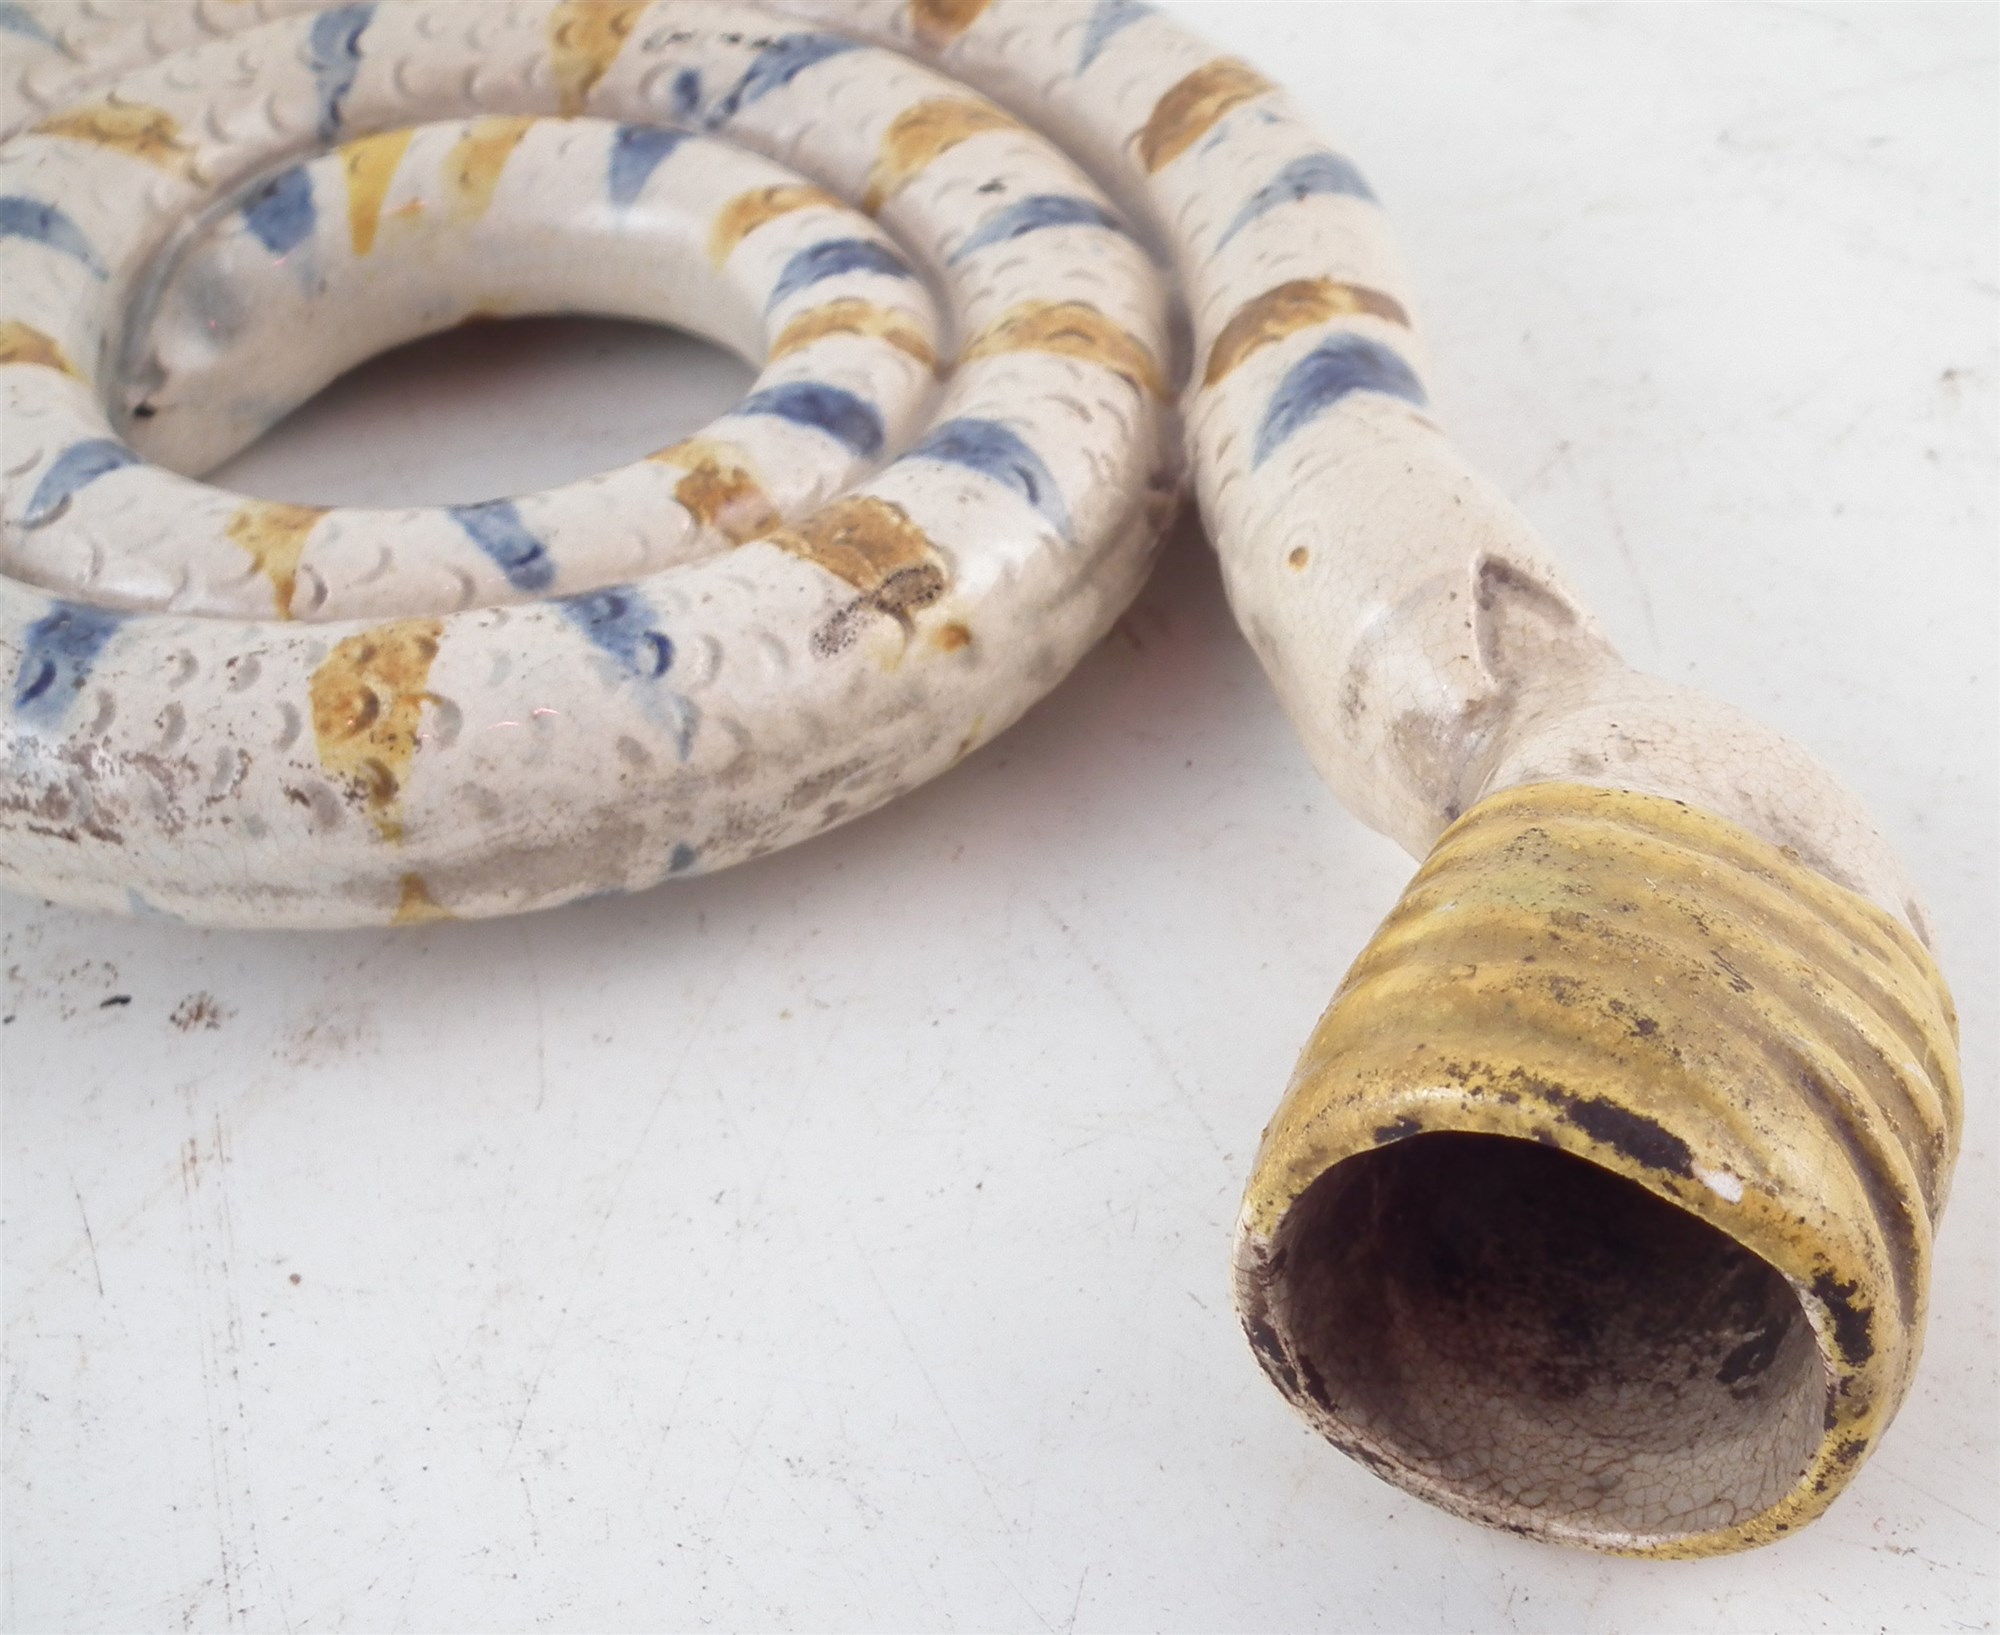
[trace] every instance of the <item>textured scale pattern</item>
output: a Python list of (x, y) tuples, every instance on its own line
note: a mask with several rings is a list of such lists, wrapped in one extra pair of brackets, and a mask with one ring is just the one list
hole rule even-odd
[[(1921, 909), (1888, 846), (1846, 790), (1800, 750), (1720, 701), (1634, 672), (1612, 649), (1522, 517), (1460, 459), (1431, 412), (1412, 304), (1378, 198), (1271, 80), (1134, 0), (24, 0), (0, 20), (0, 883), (74, 904), (233, 926), (401, 924), (519, 912), (728, 866), (851, 820), (953, 765), (1052, 689), (1130, 601), (1190, 476), (1239, 620), (1322, 775), (1358, 816), (1434, 862), (1330, 1012), (1252, 1183), (1237, 1260), (1245, 1325), (1274, 1380), (1332, 1439), (1409, 1487), (1476, 1519), (1602, 1548), (1691, 1555), (1763, 1541), (1822, 1508), (1895, 1409), (1916, 1357), (1930, 1233), (1956, 1141), (1955, 1047)], [(752, 391), (697, 435), (576, 483), (459, 506), (373, 510), (250, 500), (198, 480), (342, 372), (381, 349), (473, 318), (583, 309), (688, 327), (756, 364)], [(1460, 1298), (1403, 1231), (1408, 1187), (1485, 1136), (1580, 1161), (1528, 1189), (1601, 1212), (1611, 1238), (1657, 1230), (1729, 1295), (1671, 1340), (1617, 1315), (1600, 1346), (1611, 1386), (1542, 1357), (1514, 1385), (1542, 1416), (1527, 1430), (1460, 1424), (1453, 1374), (1478, 1315), (1432, 1352), (1415, 1304), (1366, 1357), (1328, 1337), (1320, 1313), (1342, 1302)], [(1537, 962), (1551, 869), (1625, 895), (1632, 982), (1706, 987), (1673, 1036), (1686, 1082), (1664, 1087), (1657, 1045), (1608, 1047), (1560, 996), (1601, 990), (1603, 972)], [(1432, 1041), (1463, 1035), (1458, 1074), (1394, 1056), (1418, 1012)], [(1819, 1184), (1859, 1189), (1871, 1227), (1789, 1206)], [(1535, 1311), (1562, 1292), (1499, 1264), (1472, 1282)], [(1435, 1363), (1437, 1412), (1415, 1428), (1383, 1406)], [(1722, 1393), (1648, 1392), (1646, 1369), (1710, 1366)], [(1786, 994), (1710, 981), (1722, 942)], [(1880, 981), (1802, 975), (1850, 943)], [(1536, 1070), (1598, 1050), (1591, 1092)], [(1583, 1486), (1546, 1475), (1579, 1445), (1597, 1439)], [(1514, 867), (1565, 822), (1567, 863)], [(1680, 898), (1633, 882), (1642, 856), (1682, 883)], [(1514, 1223), (1544, 1247), (1561, 1236), (1546, 1209)], [(1768, 1070), (1784, 1082), (1753, 1108), (1741, 1088)], [(1450, 917), (1490, 891), (1490, 923)]]

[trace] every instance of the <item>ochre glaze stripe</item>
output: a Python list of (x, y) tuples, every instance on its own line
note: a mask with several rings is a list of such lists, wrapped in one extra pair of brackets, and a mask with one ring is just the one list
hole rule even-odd
[(451, 219), (465, 224), (479, 219), (490, 206), (496, 187), (510, 157), (536, 121), (525, 116), (498, 116), (473, 121), (445, 159), (445, 181), (451, 197)]
[(808, 183), (783, 183), (747, 191), (729, 200), (717, 213), (710, 232), (708, 255), (716, 267), (722, 267), (744, 239), (768, 222), (798, 210), (818, 207), (841, 208), (841, 201), (823, 189)]
[(1162, 96), (1136, 140), (1140, 162), (1149, 173), (1156, 172), (1188, 149), (1235, 107), (1276, 88), (1271, 81), (1238, 59), (1220, 59), (1190, 73)]
[(563, 0), (548, 16), (549, 55), (562, 115), (582, 114), (592, 91), (618, 55), (650, 0)]
[[(924, 600), (934, 600), (942, 587), (942, 573), (929, 540), (901, 507), (878, 497), (864, 495), (838, 500), (810, 516), (795, 529), (787, 529), (771, 536), (773, 543), (804, 560), (811, 561), (866, 594), (877, 594), (901, 580), (920, 575), (931, 588)], [(922, 603), (903, 602), (902, 609)]]
[(298, 564), (308, 535), (326, 513), (323, 507), (254, 500), (245, 503), (230, 519), (225, 530), (230, 540), (249, 555), (256, 567), (272, 584), (277, 613), (282, 618), (291, 618)]
[(911, 314), (898, 308), (884, 307), (856, 298), (844, 298), (799, 314), (784, 327), (769, 349), (768, 364), (830, 335), (845, 334), (881, 339), (925, 365), (935, 368), (935, 353), (921, 325)]
[(1216, 385), (1254, 352), (1289, 335), (1339, 317), (1369, 315), (1408, 328), (1410, 318), (1400, 303), (1386, 293), (1366, 287), (1323, 279), (1301, 279), (1276, 286), (1247, 302), (1223, 327), (1212, 346), (1204, 376), (1204, 386)]
[(422, 707), (428, 696), (429, 673), (438, 651), (442, 620), (397, 620), (342, 640), (313, 673), (308, 684), (318, 758), (328, 773), (346, 782), (385, 840), (396, 843), (404, 837), (399, 804), (417, 747)]
[(436, 901), (422, 875), (412, 872), (401, 876), (399, 902), (390, 922), (398, 926), (426, 924), (456, 919), (454, 915)]
[(412, 131), (404, 130), (381, 133), (348, 143), (339, 150), (347, 186), (350, 238), (356, 257), (366, 257), (374, 247), (386, 193), (410, 143)]
[(15, 319), (0, 320), (0, 366), (15, 365), (32, 365), (53, 369), (79, 379), (81, 374), (55, 341), (43, 332)]
[(863, 208), (873, 214), (938, 157), (969, 138), (987, 131), (1017, 128), (1017, 122), (991, 104), (967, 98), (943, 97), (917, 102), (896, 117), (885, 132), (869, 178)]
[(991, 0), (910, 0), (909, 13), (912, 31), (919, 40), (934, 49), (945, 47), (971, 26), (986, 9)]
[(698, 438), (675, 444), (650, 456), (653, 461), (681, 468), (685, 472), (676, 485), (675, 498), (702, 527), (713, 529), (737, 545), (762, 536), (778, 526), (780, 518), (745, 455), (737, 448), (715, 440)]
[(138, 104), (119, 104), (107, 102), (66, 111), (34, 127), (39, 133), (110, 148), (177, 174), (192, 178), (196, 172), (193, 148), (182, 138), (178, 122), (164, 109)]
[(1119, 374), (1136, 387), (1157, 396), (1168, 395), (1165, 379), (1150, 349), (1096, 308), (1081, 302), (1028, 303), (1012, 309), (970, 341), (964, 349), (962, 362), (1017, 351), (1049, 352), (1088, 361)]

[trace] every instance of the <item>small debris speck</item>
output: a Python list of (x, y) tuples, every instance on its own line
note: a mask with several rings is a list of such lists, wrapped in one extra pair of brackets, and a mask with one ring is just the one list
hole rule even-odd
[(214, 996), (205, 992), (198, 992), (185, 997), (171, 1014), (170, 1021), (175, 1028), (184, 1033), (197, 1029), (218, 1030), (228, 1012)]

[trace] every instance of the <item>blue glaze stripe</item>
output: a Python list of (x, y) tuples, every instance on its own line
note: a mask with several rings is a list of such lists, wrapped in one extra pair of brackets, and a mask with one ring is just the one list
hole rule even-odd
[(121, 443), (111, 439), (93, 439), (70, 445), (46, 470), (37, 485), (22, 516), (21, 526), (32, 530), (54, 521), (66, 508), (74, 494), (108, 473), (140, 463), (138, 455)]
[(658, 626), (655, 612), (635, 586), (624, 583), (556, 599), (554, 605), (564, 618), (614, 662), (623, 676), (644, 686), (642, 707), (646, 716), (671, 734), (680, 760), (688, 759), (701, 716), (696, 703), (663, 683), (675, 660), (675, 644)]
[(360, 40), (377, 10), (373, 3), (339, 5), (316, 16), (309, 30), (304, 59), (313, 76), (319, 106), (318, 133), (320, 140), (331, 143), (340, 131), (344, 102), (358, 74), (360, 62)]
[(1353, 392), (1371, 392), (1391, 396), (1422, 408), (1428, 403), (1423, 388), (1404, 360), (1377, 342), (1345, 334), (1329, 339), (1297, 362), (1285, 375), (1269, 404), (1257, 434), (1253, 464), (1260, 464), (1302, 427)]
[(526, 527), (514, 503), (505, 499), (447, 508), (447, 514), (488, 555), (515, 589), (531, 594), (545, 591), (553, 582), (556, 569), (544, 543)]
[(0, 195), (0, 237), (15, 237), (41, 244), (78, 261), (100, 279), (107, 277), (107, 269), (79, 227), (56, 206), (32, 198)]
[(612, 203), (622, 208), (633, 203), (659, 165), (687, 139), (686, 133), (669, 127), (633, 125), (620, 125), (614, 135), (608, 168), (607, 193)]
[(998, 211), (973, 231), (952, 253), (948, 261), (954, 266), (981, 250), (1044, 229), (1069, 226), (1085, 226), (1123, 233), (1122, 225), (1106, 208), (1087, 198), (1070, 195), (1035, 195), (1018, 201)]
[(735, 415), (776, 417), (818, 430), (836, 439), (854, 453), (868, 458), (882, 451), (886, 433), (878, 409), (868, 401), (843, 388), (820, 382), (790, 382), (752, 393), (731, 411)]
[(60, 49), (56, 41), (25, 6), (12, 0), (5, 0), (0, 5), (0, 31), (9, 32)]
[(674, 648), (670, 638), (657, 628), (654, 612), (636, 588), (628, 584), (604, 587), (554, 601), (560, 612), (599, 649), (611, 656), (625, 673), (637, 679), (650, 680), (664, 676), (673, 664)]
[(1314, 196), (1345, 196), (1373, 202), (1376, 197), (1357, 169), (1346, 159), (1328, 151), (1296, 158), (1281, 169), (1276, 177), (1249, 198), (1216, 242), (1218, 251), (1252, 222), (1275, 209)]
[(723, 124), (745, 107), (791, 84), (798, 74), (829, 58), (858, 48), (857, 42), (835, 35), (819, 33), (793, 33), (778, 38), (760, 51), (738, 82), (719, 101), (706, 120), (712, 126)]
[(1039, 454), (1011, 428), (997, 421), (969, 417), (940, 422), (905, 458), (929, 460), (973, 470), (1007, 487), (1033, 507), (1066, 539), (1072, 537), (1069, 513), (1061, 489)]
[(915, 275), (893, 251), (878, 242), (866, 239), (850, 238), (824, 241), (796, 252), (782, 269), (767, 302), (767, 312), (801, 290), (828, 279), (850, 273), (862, 272), (908, 280)]
[(59, 600), (50, 612), (26, 628), (12, 697), (15, 717), (37, 727), (57, 728), (83, 688), (103, 648), (127, 616), (116, 610)]
[(692, 121), (698, 116), (702, 95), (702, 78), (699, 69), (688, 67), (680, 70), (673, 80), (670, 93), (672, 112), (677, 119)]
[(303, 164), (289, 169), (261, 184), (242, 205), (241, 214), (247, 228), (273, 256), (283, 257), (312, 235), (316, 224), (316, 210), (310, 178)]
[(1079, 75), (1087, 70), (1117, 33), (1152, 13), (1154, 8), (1137, 0), (1098, 0), (1085, 25), (1076, 71)]

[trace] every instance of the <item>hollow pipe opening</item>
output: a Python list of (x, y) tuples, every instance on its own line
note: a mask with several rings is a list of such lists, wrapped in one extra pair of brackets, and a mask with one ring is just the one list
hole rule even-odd
[(1643, 1187), (1584, 1160), (1525, 1139), (1449, 1132), (1418, 1135), (1335, 1163), (1300, 1195), (1280, 1227), (1263, 1273), (1263, 1318), (1295, 1377), (1300, 1404), (1336, 1442), (1391, 1479), (1476, 1519), (1540, 1536), (1618, 1550), (1732, 1525), (1775, 1505), (1799, 1485), (1820, 1441), (1829, 1380), (1808, 1319), (1786, 1278), (1746, 1247)]

